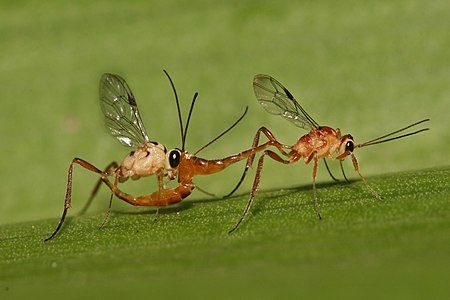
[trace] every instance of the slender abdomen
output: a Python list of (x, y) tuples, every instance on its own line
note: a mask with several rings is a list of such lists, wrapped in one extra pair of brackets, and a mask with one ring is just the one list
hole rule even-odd
[(196, 175), (204, 175), (211, 174), (219, 172), (223, 170), (232, 164), (240, 161), (246, 159), (253, 154), (265, 148), (266, 146), (262, 147), (258, 147), (247, 150), (235, 155), (232, 155), (222, 159), (209, 160), (193, 156), (187, 155), (182, 158), (182, 162), (178, 170), (180, 177), (192, 177)]

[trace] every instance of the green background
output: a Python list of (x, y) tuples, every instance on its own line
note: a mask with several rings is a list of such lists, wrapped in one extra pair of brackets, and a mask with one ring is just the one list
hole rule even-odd
[[(283, 83), (319, 123), (339, 128), (362, 142), (421, 119), (430, 118), (431, 131), (408, 139), (363, 149), (357, 153), (363, 174), (369, 176), (408, 170), (417, 170), (448, 166), (450, 139), (449, 127), (450, 29), (450, 6), (447, 1), (355, 1), (253, 2), (231, 1), (224, 3), (181, 1), (170, 3), (156, 2), (80, 1), (70, 4), (57, 1), (2, 1), (0, 5), (0, 134), (2, 142), (0, 161), (0, 225), (53, 218), (42, 223), (36, 239), (27, 244), (31, 248), (51, 229), (62, 209), (67, 167), (73, 156), (81, 157), (101, 168), (113, 160), (120, 161), (130, 151), (109, 136), (103, 126), (98, 101), (98, 80), (103, 72), (117, 73), (125, 77), (136, 95), (141, 113), (151, 138), (171, 148), (180, 146), (179, 128), (173, 96), (162, 69), (167, 69), (174, 79), (186, 114), (194, 90), (200, 93), (188, 136), (187, 149), (193, 152), (230, 124), (249, 106), (249, 114), (234, 131), (200, 154), (206, 158), (216, 158), (239, 152), (249, 146), (258, 127), (267, 126), (283, 143), (292, 144), (305, 132), (278, 117), (267, 114), (256, 101), (250, 84), (256, 73), (270, 74)], [(286, 167), (267, 160), (261, 186), (262, 190), (303, 186), (301, 195), (308, 196), (312, 168), (301, 163)], [(220, 196), (229, 191), (241, 173), (241, 164), (214, 176), (196, 179), (197, 185)], [(76, 167), (72, 216), (81, 208), (97, 177)], [(221, 240), (239, 213), (251, 184), (251, 175), (241, 190), (243, 196), (235, 200), (235, 211), (216, 225)], [(152, 210), (130, 208), (116, 200), (112, 220), (121, 218), (119, 211), (133, 211), (139, 214), (122, 216), (131, 227), (145, 217), (152, 220)], [(112, 270), (117, 280), (121, 262), (100, 256), (111, 268), (99, 267), (98, 274), (87, 267), (84, 279), (98, 278)], [(125, 190), (138, 194), (150, 193), (156, 189), (155, 178), (124, 184)], [(219, 278), (226, 281), (231, 259), (213, 263), (222, 276), (204, 271), (198, 277), (207, 281)], [(248, 241), (237, 253), (245, 254), (245, 247), (264, 247), (264, 234), (256, 229), (259, 243), (253, 244), (252, 224), (249, 220), (243, 238)], [(99, 223), (106, 206), (107, 191), (102, 190), (89, 216)], [(248, 269), (249, 274), (268, 272), (273, 267), (260, 257)], [(296, 289), (296, 280), (308, 278), (301, 269), (290, 270), (286, 276)], [(168, 270), (161, 264), (158, 269), (167, 278), (184, 276), (179, 269), (170, 265)], [(145, 247), (137, 253), (160, 259), (164, 248), (162, 241), (157, 251)], [(40, 275), (31, 276), (32, 268), (25, 268), (24, 274), (17, 275), (24, 285)], [(7, 226), (0, 227), (3, 245), (15, 236)], [(319, 266), (310, 285), (321, 291), (319, 273), (327, 271)], [(317, 256), (309, 257), (307, 270), (313, 270), (316, 262), (325, 258), (319, 250)], [(305, 217), (312, 227), (319, 226), (308, 204)], [(110, 226), (104, 242), (113, 240), (118, 226)], [(304, 247), (303, 242), (280, 238), (279, 243), (291, 243), (291, 247)], [(203, 194), (196, 192), (184, 202), (207, 199)], [(331, 181), (321, 164), (319, 182)], [(362, 229), (367, 236), (379, 241), (379, 247), (383, 249), (384, 240)], [(3, 263), (9, 271), (14, 262), (5, 253)], [(192, 234), (192, 243), (209, 238), (199, 231), (199, 236)], [(69, 266), (54, 281), (70, 278)], [(178, 212), (176, 206), (160, 217), (167, 218)], [(81, 230), (77, 236), (80, 243), (90, 237)], [(194, 217), (214, 211), (214, 205), (210, 205)], [(350, 163), (346, 161), (347, 174), (356, 179)], [(250, 291), (259, 287), (258, 280), (247, 285)], [(379, 280), (392, 269), (386, 267), (380, 271)], [(290, 265), (289, 261), (281, 259), (272, 264)], [(159, 286), (170, 288), (170, 281), (161, 281)], [(68, 229), (51, 248), (69, 235)], [(227, 207), (227, 202), (215, 201), (217, 207)], [(362, 185), (356, 184), (355, 194), (362, 193)], [(421, 263), (413, 271), (399, 268), (405, 272), (420, 272)], [(417, 241), (424, 247), (434, 239)], [(437, 203), (448, 210), (444, 197)], [(331, 227), (323, 229), (324, 233), (336, 234)], [(336, 260), (345, 265), (345, 257), (337, 256)], [(14, 245), (7, 245), (4, 251), (14, 251)], [(361, 226), (369, 225), (369, 220), (361, 219)], [(217, 255), (234, 248), (218, 249)], [(121, 264), (140, 264), (129, 259)], [(448, 174), (441, 185), (448, 186)], [(11, 278), (11, 272), (4, 272), (4, 278)], [(344, 223), (348, 219), (336, 212)], [(84, 275), (82, 263), (77, 271)], [(390, 222), (386, 230), (396, 228)], [(356, 274), (365, 274), (362, 266)], [(274, 277), (283, 278), (283, 274), (274, 273)], [(185, 210), (180, 209), (179, 214), (190, 214)], [(20, 231), (20, 224), (10, 228)], [(448, 255), (440, 258), (448, 263)], [(359, 247), (370, 247), (362, 242)]]

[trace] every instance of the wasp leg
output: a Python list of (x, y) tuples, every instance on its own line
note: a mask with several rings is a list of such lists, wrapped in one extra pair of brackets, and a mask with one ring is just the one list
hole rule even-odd
[[(105, 212), (105, 217), (99, 228), (100, 229), (101, 229), (105, 226), (109, 219), (111, 211), (113, 196), (115, 195), (111, 192), (110, 196), (108, 209), (106, 213)], [(116, 175), (114, 183), (115, 186), (119, 185), (118, 184), (118, 176)]]
[[(100, 187), (102, 182), (101, 177), (97, 182), (93, 189), (89, 198), (87, 202), (78, 214), (80, 216), (84, 214), (90, 206)], [(113, 161), (104, 169), (103, 174), (108, 174), (108, 176), (112, 175), (114, 172), (118, 167), (118, 166), (117, 162)]]
[[(164, 174), (163, 172), (159, 172), (157, 175), (158, 185), (158, 191), (160, 195), (161, 191), (165, 188), (164, 179)], [(157, 207), (154, 217), (154, 221), (157, 221), (159, 217), (159, 207)]]
[(195, 186), (195, 185), (190, 182), (182, 182), (176, 189), (167, 189), (159, 190), (149, 195), (140, 196), (136, 198), (129, 194), (125, 193), (118, 188), (116, 184), (111, 183), (107, 178), (107, 174), (103, 174), (103, 172), (88, 162), (75, 157), (69, 167), (65, 201), (62, 216), (55, 230), (45, 241), (51, 240), (59, 231), (65, 219), (68, 210), (71, 206), (72, 196), (72, 185), (73, 165), (78, 164), (91, 171), (102, 175), (102, 180), (110, 189), (115, 196), (128, 203), (135, 206), (165, 206), (179, 202), (186, 197), (190, 195)]
[(208, 196), (212, 197), (216, 197), (217, 196), (213, 193), (209, 192), (204, 189), (203, 189), (197, 185), (196, 186), (197, 190)]
[(313, 157), (313, 163), (314, 161), (313, 170), (313, 175), (312, 173), (313, 181), (313, 192), (314, 204), (315, 210), (317, 214), (319, 219), (321, 220), (322, 218), (317, 198), (316, 184), (316, 180), (318, 167), (318, 160), (317, 153), (315, 153)]
[(347, 183), (351, 183), (350, 182), (347, 178), (344, 170), (342, 160), (340, 160), (340, 167), (344, 178)]
[[(264, 127), (258, 129), (253, 140), (252, 148), (256, 148), (258, 146), (261, 132), (268, 138), (267, 147), (271, 145), (276, 147), (283, 155), (288, 156), (290, 155), (284, 150), (289, 148), (289, 147), (278, 142), (271, 131)], [(256, 152), (248, 157), (245, 168), (241, 177), (239, 181), (235, 187), (230, 193), (222, 198), (227, 198), (234, 194), (240, 186), (244, 180), (249, 169), (252, 165), (256, 154)]]
[(332, 173), (325, 158), (323, 160), (324, 162), (329, 175), (330, 175), (330, 176), (334, 181), (339, 182), (340, 180), (335, 177)]
[(104, 181), (109, 174), (105, 173), (93, 165), (86, 161), (82, 159), (78, 158), (74, 158), (71, 163), (68, 170), (67, 177), (67, 182), (65, 199), (63, 212), (60, 220), (56, 228), (50, 236), (43, 241), (48, 241), (54, 237), (58, 232), (63, 224), (68, 210), (71, 206), (72, 198), (72, 194), (73, 172), (73, 168), (74, 164), (78, 164), (84, 168), (88, 170), (96, 173), (102, 175), (101, 180)]
[(272, 151), (268, 150), (266, 150), (261, 156), (258, 161), (258, 164), (253, 184), (251, 193), (243, 212), (240, 218), (233, 228), (228, 231), (228, 233), (231, 233), (237, 229), (244, 219), (248, 213), (250, 209), (252, 203), (257, 193), (259, 187), (261, 176), (261, 172), (263, 167), (264, 161), (265, 156), (267, 155), (271, 158), (277, 161), (286, 164), (292, 163), (288, 160), (285, 160), (282, 158), (277, 154)]
[(369, 185), (366, 180), (362, 175), (359, 170), (359, 165), (355, 155), (351, 153), (351, 157), (353, 165), (355, 170), (359, 175), (366, 187), (369, 192), (375, 197), (380, 200), (381, 200), (385, 199), (372, 188)]

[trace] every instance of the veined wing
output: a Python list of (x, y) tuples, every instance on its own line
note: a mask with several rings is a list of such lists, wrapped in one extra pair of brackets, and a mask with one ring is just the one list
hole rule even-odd
[(101, 76), (99, 89), (100, 99), (100, 104), (104, 117), (105, 124), (113, 136), (117, 138), (122, 144), (131, 147), (136, 147), (144, 143), (149, 141), (144, 125), (141, 119), (135, 98), (131, 90), (124, 79), (118, 75), (106, 73)]
[(320, 125), (315, 121), (314, 121), (295, 99), (293, 96), (282, 84), (272, 77), (267, 75), (259, 74), (254, 77), (253, 85), (256, 98), (266, 111), (272, 114), (279, 115), (295, 124), (297, 126), (309, 130), (314, 128), (317, 129)]

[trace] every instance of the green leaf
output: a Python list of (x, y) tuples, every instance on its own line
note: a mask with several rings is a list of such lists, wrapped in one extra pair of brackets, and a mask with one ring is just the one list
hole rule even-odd
[(246, 202), (247, 194), (227, 200), (216, 199), (204, 200), (187, 199), (177, 206), (161, 209), (156, 221), (153, 209), (130, 208), (125, 210), (115, 210), (107, 226), (98, 230), (104, 214), (73, 217), (77, 211), (69, 210), (70, 219), (56, 238), (47, 243), (43, 242), (57, 224), (57, 219), (0, 226), (0, 294), (21, 297), (51, 296), (62, 295), (66, 298), (76, 298), (83, 294), (105, 298), (136, 295), (148, 297), (175, 297), (270, 298), (299, 295), (317, 298), (443, 298), (448, 295), (450, 234), (449, 185), (450, 167), (392, 174), (368, 178), (369, 184), (386, 198), (382, 201), (376, 200), (367, 192), (361, 182), (318, 184), (318, 194), (324, 220), (318, 220), (313, 209), (310, 186), (262, 192), (257, 196), (250, 214), (234, 234), (227, 233), (239, 216)]

